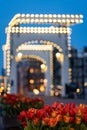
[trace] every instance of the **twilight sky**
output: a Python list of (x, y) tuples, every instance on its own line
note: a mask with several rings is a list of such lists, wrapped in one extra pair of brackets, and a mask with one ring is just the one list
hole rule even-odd
[(77, 48), (79, 50), (83, 50), (81, 49), (85, 46), (87, 46), (87, 0), (13, 0), (0, 0), (0, 32), (0, 62), (1, 60), (0, 67), (0, 73), (1, 75), (1, 71), (3, 64), (3, 58), (2, 45), (6, 43), (6, 38), (5, 29), (8, 25), (8, 24), (12, 18), (13, 18), (15, 14), (20, 13), (41, 14), (39, 13), (44, 14), (82, 14), (84, 18), (83, 17), (83, 22), (82, 24), (78, 24), (74, 26), (71, 26), (72, 30), (71, 39), (71, 44)]

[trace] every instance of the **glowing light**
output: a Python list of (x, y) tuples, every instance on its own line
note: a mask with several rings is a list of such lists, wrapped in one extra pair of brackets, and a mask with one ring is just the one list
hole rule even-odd
[(34, 80), (32, 79), (29, 80), (30, 84), (34, 84)]
[(65, 18), (65, 15), (63, 13), (62, 17)]
[(26, 13), (26, 17), (29, 17), (31, 15), (27, 14)]
[(85, 81), (84, 86), (87, 87), (87, 82), (86, 83)]
[(74, 19), (72, 19), (71, 22), (74, 23)]
[(81, 92), (80, 88), (77, 88), (76, 91), (76, 93), (80, 93)]
[(53, 19), (53, 22), (56, 23), (58, 21), (55, 19)]
[(10, 91), (10, 87), (8, 87), (7, 90)]
[(56, 54), (56, 58), (59, 58), (60, 57), (60, 53), (58, 51)]
[(56, 56), (57, 60), (59, 60), (62, 64), (64, 60), (64, 55), (63, 54), (58, 52), (57, 54), (56, 52)]
[(33, 89), (33, 93), (36, 95), (40, 94), (39, 93), (39, 90), (37, 89)]
[(50, 96), (54, 96), (54, 90), (51, 90), (50, 92)]
[(75, 15), (76, 18), (79, 18), (79, 15)]
[(62, 20), (63, 24), (65, 21), (63, 18)]
[(46, 14), (43, 16), (46, 18), (49, 16)]
[(50, 17), (48, 18), (52, 18), (52, 14), (47, 15)]
[(31, 19), (31, 23), (35, 22), (34, 21), (34, 19)]
[(0, 96), (3, 90), (0, 88)]
[(79, 20), (80, 23), (83, 23), (83, 20)]
[(47, 70), (47, 66), (45, 64), (41, 64), (41, 67), (40, 65), (42, 72), (43, 70), (43, 72)]
[(32, 69), (31, 67), (29, 71), (31, 72), (29, 73), (31, 73), (35, 72), (34, 71), (33, 67)]
[(66, 15), (67, 18), (70, 18), (70, 15)]
[(22, 57), (22, 53), (20, 52), (17, 54), (18, 58), (21, 58)]
[(1, 86), (1, 90), (4, 90), (4, 88), (5, 87)]
[(74, 15), (71, 15), (71, 18), (74, 18)]
[(70, 54), (68, 54), (68, 57), (71, 58), (73, 56)]
[(80, 15), (80, 18), (83, 18), (83, 15)]
[(35, 17), (39, 17), (39, 14), (36, 14)]
[(16, 17), (20, 17), (22, 15), (20, 14), (16, 14)]
[[(8, 27), (7, 32), (11, 31), (9, 32), (16, 33), (69, 33), (70, 35), (71, 30), (70, 32), (70, 28), (58, 27), (60, 28), (55, 27), (51, 28), (52, 27), (12, 27), (9, 31), (9, 29)], [(38, 20), (40, 19), (35, 19), (35, 22), (34, 19), (31, 19), (30, 22), (31, 23), (35, 23), (33, 22), (38, 23), (40, 21), (42, 24), (44, 20), (46, 22), (44, 23), (51, 22), (52, 22), (52, 19), (47, 19), (49, 20), (45, 19), (42, 19)], [(55, 22), (61, 23), (59, 22), (65, 23), (65, 22), (64, 18), (61, 22), (60, 18), (59, 20), (53, 19), (54, 23)], [(30, 19), (26, 19), (26, 23), (29, 23), (28, 20)]]
[(44, 15), (42, 14), (40, 14), (41, 19)]
[(25, 17), (25, 14), (20, 15), (23, 17)]
[(47, 23), (49, 21), (47, 19), (43, 19), (45, 20), (43, 21)]
[(40, 87), (40, 91), (43, 92), (45, 91), (45, 88), (42, 84)]
[(52, 22), (52, 19), (49, 19), (49, 22)]
[[(67, 14), (69, 15), (61, 14), (63, 15), (59, 14), (55, 15), (57, 14), (18, 14), (18, 17), (16, 14), (9, 24), (9, 27), (12, 27), (19, 24), (23, 23), (27, 23), (26, 19), (29, 19), (29, 23), (32, 23), (30, 21), (32, 17), (34, 21), (33, 23), (39, 23), (38, 24), (41, 22), (42, 23), (46, 23), (46, 21), (44, 21), (44, 17), (47, 21), (48, 20), (49, 24), (50, 23), (49, 20), (50, 18), (50, 22), (51, 20), (53, 24), (54, 23), (56, 22), (53, 20), (58, 20), (56, 21), (61, 20), (59, 23), (61, 24), (62, 21), (64, 25), (65, 24), (66, 26), (66, 24), (71, 24), (80, 23), (81, 18), (82, 20), (83, 16), (84, 15), (71, 15)], [(70, 21), (74, 19), (74, 23), (70, 23), (70, 22), (67, 23), (67, 19)], [(79, 20), (79, 22), (75, 22), (76, 19)], [(38, 22), (36, 22), (36, 19), (35, 18), (39, 19), (38, 20)], [(65, 21), (64, 23), (62, 20), (63, 18)], [(43, 21), (41, 21), (39, 20), (43, 19)], [(11, 30), (7, 31), (10, 32), (10, 31)], [(19, 19), (21, 20), (18, 20)]]
[(58, 96), (59, 94), (57, 90), (55, 93), (55, 96)]
[(31, 17), (34, 17), (34, 14), (31, 14)]
[(69, 68), (69, 72), (73, 71), (71, 70), (73, 69)]
[(55, 14), (52, 16), (55, 18), (58, 16)]
[(76, 21), (74, 22), (79, 23), (79, 20), (77, 19), (74, 20)]
[(47, 79), (44, 79), (44, 83), (47, 83)]

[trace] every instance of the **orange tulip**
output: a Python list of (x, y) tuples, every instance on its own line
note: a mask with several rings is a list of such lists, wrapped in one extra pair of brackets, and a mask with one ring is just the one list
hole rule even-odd
[(50, 127), (55, 127), (57, 123), (57, 122), (56, 118), (50, 118), (48, 124)]
[(81, 117), (76, 117), (75, 121), (77, 125), (78, 124), (81, 124)]
[(53, 111), (51, 115), (53, 118), (57, 116), (57, 111)]
[(34, 118), (33, 121), (35, 125), (38, 125), (39, 123), (39, 118)]
[(69, 123), (70, 117), (68, 116), (64, 116), (64, 121), (65, 123)]
[(57, 122), (60, 122), (62, 119), (62, 115), (57, 115), (56, 120), (57, 118)]

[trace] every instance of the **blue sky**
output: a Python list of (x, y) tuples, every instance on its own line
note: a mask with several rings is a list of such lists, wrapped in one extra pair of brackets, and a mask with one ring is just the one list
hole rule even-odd
[(76, 47), (76, 48), (80, 50), (85, 46), (87, 45), (87, 0), (13, 0), (15, 1), (9, 0), (0, 0), (0, 32), (0, 62), (1, 60), (0, 67), (0, 73), (1, 75), (1, 70), (3, 62), (2, 62), (3, 60), (2, 45), (5, 44), (6, 40), (5, 28), (9, 25), (8, 24), (15, 14), (20, 13), (25, 13), (46, 14), (64, 14), (82, 14), (84, 16), (83, 20), (85, 21), (81, 24), (80, 24), (70, 27), (72, 28), (71, 41), (72, 45)]

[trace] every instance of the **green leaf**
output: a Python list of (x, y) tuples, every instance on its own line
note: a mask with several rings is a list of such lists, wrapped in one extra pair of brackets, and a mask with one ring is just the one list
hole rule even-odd
[(33, 130), (33, 129), (30, 122), (28, 120), (27, 123), (27, 128), (29, 128), (25, 130)]
[(85, 124), (81, 124), (81, 130), (87, 130), (87, 128)]
[(28, 127), (25, 127), (24, 130), (28, 130)]

